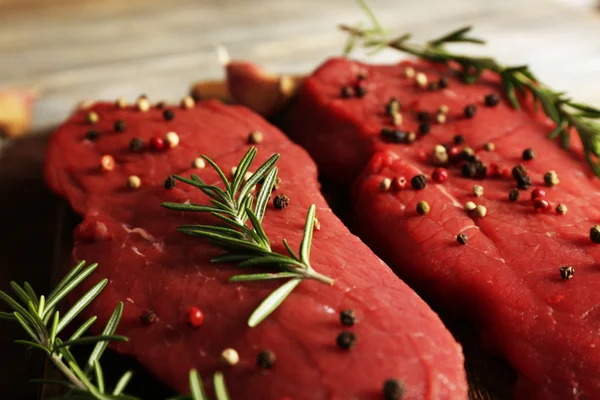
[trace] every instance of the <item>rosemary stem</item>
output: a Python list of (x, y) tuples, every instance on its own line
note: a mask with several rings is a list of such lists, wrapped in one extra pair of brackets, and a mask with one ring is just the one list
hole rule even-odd
[(53, 363), (60, 371), (76, 388), (80, 390), (87, 391), (87, 389), (83, 383), (79, 379), (69, 368), (62, 360), (58, 354), (52, 353), (51, 360)]
[(307, 278), (315, 280), (329, 285), (333, 285), (335, 281), (331, 278), (320, 273), (316, 271), (310, 267), (309, 267), (304, 271), (302, 272), (302, 276), (303, 275)]

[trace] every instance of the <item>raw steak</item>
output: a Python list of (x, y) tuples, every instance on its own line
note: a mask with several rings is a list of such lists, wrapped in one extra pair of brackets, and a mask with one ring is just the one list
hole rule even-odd
[[(299, 96), (293, 135), (315, 158), (322, 174), (343, 184), (349, 182), (365, 167), (353, 190), (353, 221), (360, 236), (404, 279), (420, 293), (440, 306), (470, 318), (478, 324), (484, 344), (498, 354), (508, 359), (520, 375), (514, 391), (516, 397), (522, 399), (600, 398), (600, 352), (599, 271), (600, 247), (590, 241), (590, 228), (600, 221), (600, 210), (597, 205), (600, 185), (577, 151), (567, 152), (545, 137), (554, 128), (545, 117), (533, 111), (515, 111), (502, 96), (503, 90), (495, 76), (486, 75), (475, 85), (466, 85), (454, 78), (448, 68), (432, 64), (407, 62), (391, 66), (371, 66), (343, 59), (333, 59), (321, 66), (306, 82)], [(451, 165), (448, 181), (438, 184), (432, 182), (431, 151), (438, 144), (454, 146), (453, 136), (462, 134), (466, 143), (488, 167), (486, 179), (465, 178), (458, 164)], [(531, 202), (531, 190), (521, 190), (518, 201), (510, 202), (507, 194), (516, 185), (510, 169), (522, 162), (528, 170), (534, 187), (544, 185), (544, 173), (554, 169), (561, 181), (556, 187), (545, 187), (552, 209), (537, 213)], [(381, 128), (391, 126), (391, 119), (385, 112), (387, 102), (394, 96), (401, 102), (402, 131), (418, 131), (418, 112), (427, 111), (431, 117), (431, 131), (412, 144), (393, 144), (381, 139)], [(403, 76), (406, 66), (425, 73), (429, 82), (437, 82), (443, 75), (448, 80), (447, 88), (433, 90), (417, 87), (415, 80)], [(366, 74), (364, 98), (341, 98), (340, 91), (344, 85), (356, 85), (358, 73)], [(382, 179), (403, 176), (409, 181), (406, 190), (380, 191)], [(466, 212), (462, 207), (468, 200), (487, 207), (487, 216), (481, 218)], [(428, 177), (427, 187), (419, 192), (411, 187), (411, 178), (421, 172)], [(575, 274), (571, 280), (562, 280), (558, 268), (564, 265), (574, 266)], [(428, 215), (418, 215), (415, 207), (420, 200), (426, 200), (432, 209)], [(444, 104), (449, 110), (445, 124), (435, 122), (436, 112)], [(500, 94), (500, 104), (486, 107), (484, 97), (492, 93)], [(537, 158), (524, 162), (522, 154), (527, 147), (537, 151)], [(475, 183), (484, 187), (484, 195), (478, 199), (472, 194)], [(560, 216), (554, 209), (558, 203), (567, 204), (569, 212)], [(470, 104), (476, 105), (476, 113), (469, 119), (463, 110)], [(468, 235), (468, 243), (462, 247), (456, 240), (461, 231)], [(495, 151), (483, 151), (485, 144), (493, 141)], [(580, 150), (580, 143), (573, 139), (572, 146)]]
[[(95, 276), (111, 280), (106, 290), (85, 313), (98, 315), (96, 334), (119, 300), (126, 304), (119, 332), (131, 338), (129, 343), (116, 346), (117, 351), (132, 355), (177, 391), (188, 391), (187, 373), (194, 366), (207, 381), (217, 369), (223, 371), (233, 399), (381, 399), (384, 380), (396, 377), (405, 384), (404, 399), (465, 399), (467, 394), (461, 349), (430, 308), (410, 289), (333, 215), (319, 191), (316, 167), (306, 153), (260, 117), (246, 109), (209, 101), (186, 110), (175, 108), (175, 118), (167, 122), (155, 107), (144, 113), (131, 107), (123, 109), (104, 103), (92, 106), (100, 119), (93, 127), (86, 122), (86, 110), (77, 112), (53, 134), (47, 153), (46, 179), (52, 189), (66, 198), (83, 219), (75, 232), (74, 259), (100, 263)], [(264, 135), (254, 168), (275, 152), (283, 154), (278, 164), (282, 181), (280, 189), (292, 199), (288, 208), (279, 211), (270, 204), (263, 225), (276, 251), (283, 252), (282, 239), (287, 238), (295, 249), (300, 243), (307, 208), (314, 202), (321, 228), (315, 231), (311, 259), (316, 270), (335, 279), (333, 287), (314, 281), (304, 281), (277, 310), (256, 328), (249, 328), (246, 321), (255, 307), (282, 282), (229, 283), (227, 278), (241, 271), (231, 265), (209, 263), (211, 258), (224, 252), (205, 240), (186, 236), (175, 231), (181, 224), (218, 222), (210, 216), (169, 211), (159, 206), (163, 201), (207, 203), (204, 193), (180, 182), (171, 190), (164, 188), (164, 179), (175, 172), (187, 176), (195, 172), (208, 183), (217, 183), (218, 177), (210, 168), (189, 169), (192, 160), (204, 152), (226, 171), (237, 164), (248, 149), (248, 133), (259, 129)], [(168, 130), (179, 133), (180, 145), (169, 150), (132, 152), (128, 146), (135, 136), (148, 142), (153, 136), (164, 136)], [(354, 349), (344, 351), (336, 346), (336, 337), (345, 329), (356, 333), (358, 340)], [(186, 325), (186, 312), (189, 306), (198, 306), (205, 314), (204, 324), (196, 329)], [(276, 363), (270, 371), (257, 367), (257, 354), (266, 348), (276, 353)], [(219, 363), (219, 356), (226, 347), (239, 351), (240, 363), (229, 368)], [(342, 327), (339, 312), (351, 308), (358, 314), (354, 327)], [(112, 154), (117, 162), (113, 171), (101, 172), (97, 167), (103, 154)], [(154, 309), (158, 318), (151, 326), (140, 323), (140, 316), (146, 309)], [(126, 187), (126, 179), (133, 173), (141, 178), (141, 187), (135, 191)], [(127, 122), (125, 132), (114, 132), (113, 125), (117, 119)], [(86, 139), (86, 132), (93, 128), (100, 134), (96, 141)], [(82, 289), (88, 289), (94, 283), (92, 279)]]

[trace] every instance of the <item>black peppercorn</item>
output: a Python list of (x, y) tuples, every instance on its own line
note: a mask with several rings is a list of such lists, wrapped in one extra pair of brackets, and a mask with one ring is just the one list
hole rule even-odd
[(341, 97), (344, 98), (350, 98), (354, 96), (354, 91), (352, 87), (348, 86), (345, 86), (341, 88)]
[(136, 137), (131, 140), (129, 146), (130, 150), (134, 152), (137, 152), (141, 150), (145, 147), (145, 143), (144, 143), (143, 139), (139, 138)]
[(469, 118), (473, 118), (475, 115), (477, 110), (475, 105), (471, 104), (465, 107), (464, 112), (465, 117)]
[(98, 132), (95, 130), (90, 130), (86, 133), (85, 138), (88, 140), (92, 141), (96, 141), (99, 137), (100, 136)]
[(280, 193), (275, 197), (273, 202), (276, 209), (282, 210), (288, 207), (290, 202), (290, 200), (288, 196), (282, 193)]
[(531, 160), (535, 158), (536, 156), (536, 154), (534, 150), (530, 148), (524, 150), (522, 156), (523, 160)]
[(429, 122), (424, 122), (419, 125), (419, 131), (421, 135), (427, 135), (430, 131), (431, 127)]
[(476, 172), (475, 177), (482, 179), (486, 177), (487, 173), (487, 167), (482, 161), (478, 160), (475, 161), (475, 166)]
[(384, 383), (383, 388), (384, 400), (398, 400), (402, 399), (404, 392), (404, 386), (402, 382), (396, 379), (387, 379)]
[(467, 162), (462, 166), (461, 173), (464, 177), (469, 178), (474, 178), (477, 173), (477, 168), (475, 163), (471, 162)]
[(488, 107), (492, 107), (496, 106), (499, 102), (500, 101), (500, 97), (496, 93), (492, 93), (487, 95), (486, 95), (484, 99), (485, 105)]
[(463, 148), (459, 154), (460, 159), (469, 162), (473, 162), (477, 161), (477, 158), (474, 153), (472, 149), (471, 149), (467, 147)]
[(366, 88), (362, 85), (356, 85), (355, 92), (357, 97), (362, 98), (366, 93)]
[(171, 175), (165, 180), (164, 185), (165, 189), (170, 190), (174, 188), (176, 183), (176, 182), (175, 178)]
[(260, 352), (259, 351), (257, 358), (257, 366), (264, 369), (270, 369), (274, 366), (276, 359), (275, 353), (269, 350), (264, 350)]
[(143, 324), (148, 325), (152, 324), (157, 320), (157, 316), (153, 309), (146, 309), (148, 310), (144, 310), (140, 316), (140, 320)]
[(428, 90), (433, 91), (434, 91), (438, 90), (439, 86), (440, 85), (436, 82), (430, 82), (428, 85)]
[(368, 73), (365, 71), (361, 71), (357, 76), (357, 80), (360, 81), (366, 80), (368, 77)]
[(517, 187), (522, 190), (526, 190), (530, 188), (532, 185), (531, 180), (532, 179), (528, 176), (517, 177)]
[(560, 274), (562, 279), (564, 280), (568, 280), (572, 278), (574, 274), (574, 268), (571, 266), (561, 266), (559, 269)]
[(512, 174), (515, 179), (517, 179), (520, 177), (522, 177), (527, 176), (528, 170), (521, 164), (519, 164), (512, 168)]
[(425, 188), (426, 186), (426, 182), (427, 180), (425, 175), (421, 174), (412, 177), (411, 182), (411, 186), (416, 190), (421, 190)]
[(446, 144), (442, 144), (442, 145), (448, 154), (450, 152), (452, 147), (449, 144), (445, 143)]
[(398, 131), (400, 130), (395, 129), (385, 128), (385, 127), (381, 129), (381, 135), (386, 139), (394, 143), (401, 143), (406, 141), (407, 136), (406, 132)]
[(356, 316), (354, 311), (351, 309), (347, 309), (341, 312), (340, 313), (340, 322), (345, 326), (353, 326), (356, 320)]
[(514, 188), (510, 190), (508, 197), (511, 202), (514, 202), (518, 200), (520, 193), (518, 189)]
[(600, 244), (600, 225), (595, 225), (597, 226), (592, 227), (590, 231), (590, 238), (592, 242), (596, 244)]
[(357, 339), (356, 335), (352, 332), (348, 331), (344, 331), (338, 335), (336, 341), (337, 345), (342, 349), (347, 350), (352, 349), (356, 344)]
[(164, 101), (159, 101), (156, 105), (157, 109), (164, 109), (166, 106), (166, 102)]
[(421, 122), (429, 122), (431, 118), (431, 116), (429, 112), (425, 111), (421, 111), (417, 113), (417, 119)]
[(457, 237), (457, 239), (458, 243), (462, 245), (466, 245), (468, 241), (468, 236), (464, 233), (460, 233)]
[(125, 121), (121, 120), (117, 120), (114, 124), (114, 128), (115, 132), (124, 132), (126, 129), (126, 125)]
[(175, 115), (173, 110), (169, 109), (167, 109), (163, 111), (163, 117), (166, 121), (170, 121), (174, 119)]
[(454, 144), (459, 145), (465, 143), (465, 139), (464, 136), (459, 134), (454, 136), (453, 139)]
[(441, 77), (438, 83), (439, 87), (443, 89), (448, 87), (448, 81), (446, 77)]

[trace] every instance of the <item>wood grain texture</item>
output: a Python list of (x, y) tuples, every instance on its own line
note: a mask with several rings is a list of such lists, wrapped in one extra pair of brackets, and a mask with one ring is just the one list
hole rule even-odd
[[(0, 289), (7, 289), (9, 279), (30, 280), (40, 292), (47, 288), (52, 262), (52, 244), (56, 235), (56, 201), (44, 188), (41, 173), (45, 133), (68, 115), (80, 99), (112, 99), (122, 96), (132, 100), (144, 92), (154, 99), (176, 101), (187, 92), (191, 83), (201, 79), (219, 79), (223, 76), (214, 49), (216, 42), (225, 45), (233, 57), (251, 59), (276, 72), (303, 73), (311, 70), (327, 57), (340, 53), (345, 37), (334, 28), (338, 23), (351, 23), (363, 19), (353, 0), (53, 0), (0, 0), (0, 87), (28, 87), (40, 89), (41, 97), (35, 108), (34, 130), (41, 135), (16, 142), (0, 141), (0, 220), (4, 227), (11, 227), (9, 237), (0, 241)], [(488, 46), (468, 49), (481, 54), (492, 54), (507, 63), (518, 64), (528, 63), (539, 76), (554, 87), (567, 90), (577, 98), (600, 104), (600, 14), (593, 11), (592, 0), (370, 0), (384, 24), (400, 32), (414, 32), (416, 40), (423, 40), (462, 25), (473, 24), (478, 34), (490, 40)], [(482, 356), (472, 329), (462, 322), (447, 320), (452, 329), (465, 344), (473, 399), (504, 399), (510, 397), (511, 372), (501, 361)], [(0, 398), (31, 399), (36, 393), (35, 387), (24, 382), (37, 373), (36, 364), (25, 363), (24, 352), (9, 341), (20, 337), (18, 328), (0, 326), (0, 351), (12, 362), (0, 371)], [(397, 60), (400, 55), (385, 51), (373, 59), (385, 62)]]

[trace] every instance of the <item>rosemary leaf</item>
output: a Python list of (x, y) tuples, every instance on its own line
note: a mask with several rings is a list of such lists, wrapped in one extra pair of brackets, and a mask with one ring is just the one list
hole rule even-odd
[(216, 263), (221, 263), (240, 262), (256, 256), (253, 254), (247, 254), (229, 253), (225, 253), (225, 254), (215, 257), (211, 260), (211, 262)]
[(33, 325), (35, 325), (35, 322), (29, 314), (27, 310), (19, 304), (10, 296), (2, 291), (0, 291), (0, 300), (2, 300), (10, 307), (16, 312), (18, 312), (22, 318), (24, 318)]
[(218, 173), (226, 188), (226, 192), (230, 192), (230, 184), (222, 170), (218, 167), (214, 161), (208, 157), (204, 155), (201, 156), (213, 167), (217, 173)]
[[(253, 161), (255, 157), (257, 152), (256, 148), (252, 147), (250, 149), (244, 156), (239, 163), (233, 176), (233, 179), (229, 190), (228, 190), (233, 199), (233, 195), (238, 192)], [(242, 201), (243, 197), (240, 196)], [(238, 201), (238, 205), (240, 204)]]
[(274, 311), (287, 297), (302, 280), (303, 279), (295, 278), (285, 283), (269, 295), (257, 308), (250, 317), (248, 321), (249, 327), (255, 327)]
[(179, 232), (185, 233), (189, 235), (201, 235), (205, 233), (214, 233), (231, 237), (233, 238), (242, 239), (244, 238), (244, 234), (236, 230), (230, 228), (210, 225), (183, 225), (178, 228)]
[(55, 379), (31, 379), (30, 382), (33, 383), (45, 385), (55, 385), (64, 387), (69, 389), (73, 389), (73, 387), (71, 383), (67, 381)]
[(230, 400), (228, 392), (226, 386), (223, 374), (220, 372), (216, 372), (214, 375), (213, 380), (216, 398), (216, 400)]
[(19, 344), (25, 345), (30, 347), (38, 349), (44, 352), (48, 355), (50, 355), (50, 351), (45, 347), (36, 342), (25, 340), (15, 340), (14, 343)]
[(13, 321), (15, 320), (14, 314), (5, 312), (0, 312), (0, 319), (4, 320)]
[(39, 341), (38, 335), (37, 335), (29, 324), (25, 319), (20, 313), (15, 311), (14, 314), (15, 317), (19, 323), (28, 334), (35, 342)]
[(103, 371), (101, 366), (97, 359), (96, 361), (95, 359), (94, 366), (94, 370), (96, 379), (96, 383), (98, 387), (99, 392), (103, 393), (105, 392), (104, 377)]
[(255, 211), (256, 217), (259, 221), (262, 221), (273, 189), (273, 186), (277, 176), (278, 170), (275, 166), (270, 171), (265, 178), (261, 188), (258, 193), (256, 199)]
[(239, 263), (239, 267), (245, 268), (243, 267), (266, 266), (288, 266), (292, 266), (297, 269), (306, 269), (306, 265), (301, 262), (276, 253), (271, 254), (262, 256), (256, 256), (252, 258)]
[(274, 154), (254, 172), (252, 176), (247, 180), (243, 186), (240, 191), (238, 200), (245, 198), (247, 194), (251, 192), (252, 188), (265, 178), (270, 172), (274, 167), (276, 163), (279, 159), (279, 154)]
[(314, 204), (310, 206), (307, 214), (303, 237), (300, 246), (300, 261), (306, 265), (310, 265), (310, 250), (312, 241), (314, 225), (314, 221), (316, 212), (316, 208)]
[(91, 303), (104, 288), (107, 284), (109, 280), (105, 279), (97, 284), (91, 289), (81, 298), (77, 301), (65, 315), (61, 320), (57, 328), (57, 333), (61, 332), (79, 313)]
[(95, 316), (93, 316), (90, 318), (76, 330), (68, 340), (71, 341), (75, 340), (81, 337), (89, 328), (96, 320), (98, 318)]
[(11, 280), (10, 285), (13, 291), (21, 301), (22, 303), (27, 304), (27, 303), (37, 301), (37, 299), (31, 299), (28, 295), (16, 282), (12, 281)]
[(263, 248), (270, 249), (270, 242), (264, 230), (263, 229), (260, 221), (250, 208), (246, 208), (246, 213), (249, 218), (253, 228), (254, 232), (256, 232), (257, 237)]
[(88, 378), (86, 374), (79, 367), (75, 362), (71, 361), (69, 363), (69, 367), (86, 388), (89, 393), (93, 395), (95, 399), (102, 400), (114, 400), (109, 396), (105, 395), (97, 388), (92, 383)]
[(112, 394), (116, 396), (121, 395), (132, 378), (133, 376), (133, 372), (131, 371), (127, 371), (119, 380), (116, 385), (112, 393)]
[(51, 329), (49, 333), (48, 343), (48, 347), (52, 352), (54, 349), (54, 343), (57, 336), (57, 331), (60, 318), (59, 313), (57, 310), (54, 314), (53, 322), (51, 326)]
[(250, 242), (217, 233), (204, 231), (195, 229), (194, 230), (182, 229), (177, 229), (182, 233), (189, 235), (194, 236), (212, 239), (226, 244), (230, 246), (234, 246), (238, 248), (253, 251), (260, 253), (264, 252), (266, 250), (258, 245)]
[(193, 204), (185, 204), (179, 203), (165, 202), (161, 204), (165, 208), (178, 211), (199, 212), (224, 212), (220, 208)]
[(548, 136), (549, 139), (553, 139), (557, 137), (565, 128), (567, 124), (566, 123), (565, 121), (562, 121)]
[[(80, 273), (73, 277), (68, 281), (59, 289), (55, 289), (49, 297), (48, 297), (45, 308), (45, 314), (51, 312), (54, 307), (65, 297), (77, 286), (91, 274), (97, 268), (97, 264), (92, 264), (87, 268)], [(79, 265), (73, 269), (75, 270), (79, 270)]]
[(295, 260), (300, 261), (300, 260), (293, 250), (289, 244), (286, 239), (283, 239), (283, 243), (290, 256)]
[(208, 400), (208, 398), (205, 394), (200, 375), (198, 373), (196, 369), (192, 369), (189, 374), (189, 381), (190, 389), (193, 400)]
[[(102, 333), (102, 335), (109, 336), (113, 335), (115, 332), (123, 312), (123, 303), (119, 302), (113, 312)], [(102, 341), (97, 343), (89, 358), (87, 362), (87, 369), (93, 367), (95, 361), (100, 359), (102, 355), (106, 349), (108, 345), (108, 341)]]
[(251, 281), (268, 280), (288, 278), (292, 278), (297, 276), (297, 273), (285, 272), (281, 272), (277, 273), (273, 273), (251, 274), (235, 275), (229, 278), (229, 282), (244, 282)]
[[(82, 260), (74, 267), (71, 270), (56, 286), (47, 297), (48, 301), (49, 301), (60, 291), (82, 270), (86, 263)], [(97, 264), (93, 264), (93, 266)]]
[(80, 338), (63, 342), (60, 345), (56, 345), (55, 348), (58, 349), (65, 347), (68, 347), (82, 345), (96, 344), (104, 342), (121, 341), (125, 342), (128, 341), (127, 337), (119, 335), (100, 335), (96, 336), (92, 336)]

